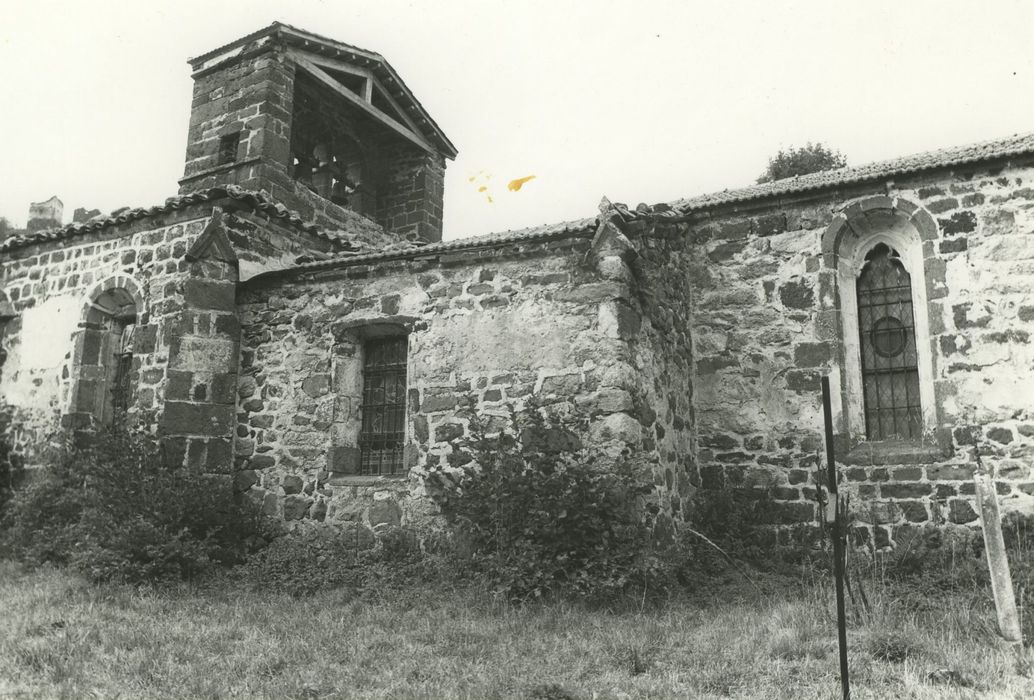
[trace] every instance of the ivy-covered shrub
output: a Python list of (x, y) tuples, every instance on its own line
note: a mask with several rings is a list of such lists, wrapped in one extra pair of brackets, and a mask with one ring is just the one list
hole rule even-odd
[(433, 467), (426, 474), (426, 485), (453, 529), (467, 567), (510, 599), (530, 599), (550, 594), (596, 596), (621, 592), (658, 574), (665, 564), (654, 548), (641, 498), (653, 490), (652, 483), (627, 456), (614, 461), (583, 447), (576, 434), (558, 421), (547, 420), (543, 411), (533, 405), (520, 414), (511, 414), (509, 424), (489, 433), (485, 421), (471, 414), (470, 439), (461, 449), (471, 458), (463, 467)]
[(357, 537), (347, 528), (326, 525), (282, 534), (233, 572), (243, 584), (264, 591), (278, 592), (300, 597), (323, 591), (345, 588), (356, 592), (403, 588), (414, 584), (423, 585), (442, 578), (441, 560), (423, 553), (413, 533), (400, 529), (381, 534), (375, 539), (368, 534), (369, 539)]
[(193, 577), (215, 564), (239, 561), (248, 551), (263, 545), (271, 530), (248, 500), (235, 501), (227, 484), (186, 469), (166, 466), (159, 443), (153, 436), (119, 429), (93, 434), (87, 442), (66, 448), (15, 492), (2, 518), (2, 546), (7, 553), (30, 565), (49, 563), (72, 566), (93, 580), (150, 581)]
[(21, 483), (24, 475), (24, 471), (20, 455), (13, 453), (8, 442), (3, 436), (3, 428), (2, 421), (0, 421), (0, 515), (4, 512), (5, 506), (12, 496), (15, 490)]
[[(776, 539), (773, 523), (778, 522), (778, 505), (766, 489), (729, 489), (700, 491), (693, 500), (689, 512), (687, 542), (694, 552), (697, 565), (706, 567), (710, 563), (718, 564), (724, 558), (715, 548), (715, 544), (732, 558), (763, 567), (772, 563), (778, 554), (774, 546)], [(706, 537), (710, 542), (705, 541), (699, 535)]]

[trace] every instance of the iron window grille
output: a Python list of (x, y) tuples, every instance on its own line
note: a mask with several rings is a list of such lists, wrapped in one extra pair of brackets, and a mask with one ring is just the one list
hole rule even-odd
[(364, 346), (363, 391), (361, 412), (362, 422), (359, 439), (360, 455), (360, 475), (392, 475), (401, 473), (403, 466), (403, 448), (405, 432), (406, 371), (408, 342), (406, 337), (392, 337), (367, 341)]
[(860, 346), (866, 432), (869, 440), (914, 439), (922, 436), (922, 422), (917, 351), (910, 275), (902, 264), (897, 252), (881, 242), (866, 255), (866, 262), (857, 280)]

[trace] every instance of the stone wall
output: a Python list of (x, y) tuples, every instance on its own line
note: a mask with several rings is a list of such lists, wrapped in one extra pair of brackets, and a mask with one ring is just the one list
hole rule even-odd
[[(977, 448), (985, 464), (995, 470), (1005, 510), (1034, 508), (1030, 458), (1034, 450), (1034, 414), (1028, 397), (1034, 389), (1030, 337), (1034, 322), (1034, 192), (1027, 186), (1034, 174), (1030, 167), (980, 171), (900, 179), (891, 185), (844, 191), (797, 202), (749, 206), (697, 215), (675, 226), (677, 234), (651, 222), (639, 246), (683, 247), (679, 264), (689, 283), (694, 374), (693, 399), (697, 461), (703, 488), (764, 487), (780, 501), (784, 523), (814, 520), (814, 474), (823, 445), (819, 377), (829, 372), (834, 384), (838, 455), (845, 484), (854, 496), (859, 537), (872, 537), (881, 546), (925, 523), (975, 524), (972, 497)], [(871, 222), (886, 221), (893, 206), (931, 222), (921, 230), (922, 275), (913, 275), (913, 285), (925, 284), (930, 337), (916, 339), (929, 345), (935, 396), (931, 431), (920, 443), (870, 443), (846, 422), (851, 398), (846, 395), (844, 345), (835, 257), (828, 248), (829, 233), (842, 225), (841, 209), (861, 200), (876, 208), (859, 214)]]
[[(497, 429), (507, 424), (510, 409), (521, 410), (532, 397), (577, 432), (579, 442), (618, 452), (625, 446), (655, 451), (655, 438), (644, 439), (647, 414), (627, 341), (641, 327), (636, 313), (617, 311), (629, 298), (627, 282), (612, 279), (605, 264), (585, 263), (588, 240), (575, 237), (564, 240), (442, 253), (285, 278), (256, 279), (247, 285), (242, 300), (243, 343), (236, 447), (238, 488), (263, 501), (267, 511), (293, 523), (309, 520), (336, 522), (368, 539), (369, 529), (391, 525), (432, 526), (435, 507), (423, 491), (419, 468), (432, 464), (459, 466), (472, 458), (462, 449), (475, 411)], [(396, 324), (409, 329), (406, 467), (417, 467), (408, 478), (346, 476), (348, 452), (355, 449), (357, 407), (354, 335), (379, 324)]]
[[(109, 287), (130, 288), (140, 297), (133, 351), (134, 399), (129, 409), (135, 420), (154, 424), (161, 409), (166, 373), (167, 347), (174, 332), (169, 320), (178, 311), (177, 282), (184, 265), (183, 256), (206, 225), (203, 211), (182, 211), (170, 221), (144, 221), (118, 226), (56, 242), (42, 243), (9, 251), (0, 266), (0, 287), (11, 300), (15, 316), (7, 323), (2, 341), (7, 357), (0, 380), (0, 394), (12, 414), (10, 439), (14, 448), (32, 461), (37, 449), (61, 427), (62, 416), (75, 416), (86, 377), (80, 370), (94, 351), (80, 329), (89, 301)], [(82, 399), (84, 410), (89, 401)]]
[(408, 143), (398, 141), (384, 147), (377, 220), (388, 230), (406, 239), (436, 242), (441, 240), (443, 215), (445, 158), (437, 154), (430, 154)]
[(700, 476), (694, 456), (694, 392), (691, 305), (688, 246), (681, 226), (660, 224), (646, 229), (633, 225), (629, 233), (635, 237), (640, 255), (632, 266), (636, 283), (633, 297), (642, 319), (641, 329), (633, 346), (633, 369), (638, 376), (639, 392), (635, 398), (644, 432), (644, 448), (652, 448), (655, 461), (655, 479), (661, 498), (661, 512), (668, 514), (677, 522), (690, 516), (691, 501), (700, 484)]

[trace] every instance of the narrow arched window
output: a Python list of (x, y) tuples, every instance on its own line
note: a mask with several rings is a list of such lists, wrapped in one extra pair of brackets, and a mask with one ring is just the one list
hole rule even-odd
[(911, 278), (897, 252), (883, 242), (871, 249), (865, 257), (865, 263), (857, 279), (857, 296), (864, 409), (867, 438), (871, 440), (912, 439), (922, 437), (923, 423)]
[(101, 292), (88, 305), (84, 321), (81, 323), (74, 410), (90, 416), (94, 425), (122, 424), (133, 401), (134, 385), (133, 339), (139, 310), (134, 295), (125, 289), (116, 287)]

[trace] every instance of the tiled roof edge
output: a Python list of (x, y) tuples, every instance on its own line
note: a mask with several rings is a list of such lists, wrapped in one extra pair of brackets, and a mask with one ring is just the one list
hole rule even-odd
[(340, 244), (341, 240), (328, 234), (314, 224), (305, 222), (298, 213), (273, 200), (266, 192), (249, 190), (233, 185), (214, 187), (183, 195), (168, 198), (164, 204), (150, 207), (129, 209), (116, 214), (98, 217), (82, 222), (75, 222), (61, 227), (13, 237), (0, 242), (0, 252), (6, 252), (35, 244), (64, 240), (110, 227), (183, 209), (189, 205), (228, 198), (243, 203), (252, 209), (306, 233), (330, 242)]
[(671, 202), (670, 207), (679, 213), (686, 214), (722, 206), (782, 196), (809, 193), (837, 187), (874, 181), (896, 176), (1024, 155), (1034, 154), (1034, 134), (1023, 134), (1001, 139), (930, 151), (864, 165), (819, 172), (736, 189), (721, 191)]
[(261, 273), (248, 280), (249, 284), (256, 280), (337, 269), (359, 265), (433, 256), (445, 253), (474, 251), (523, 242), (534, 242), (547, 240), (590, 236), (596, 232), (597, 219), (593, 217), (550, 225), (490, 234), (407, 248), (338, 256)]

